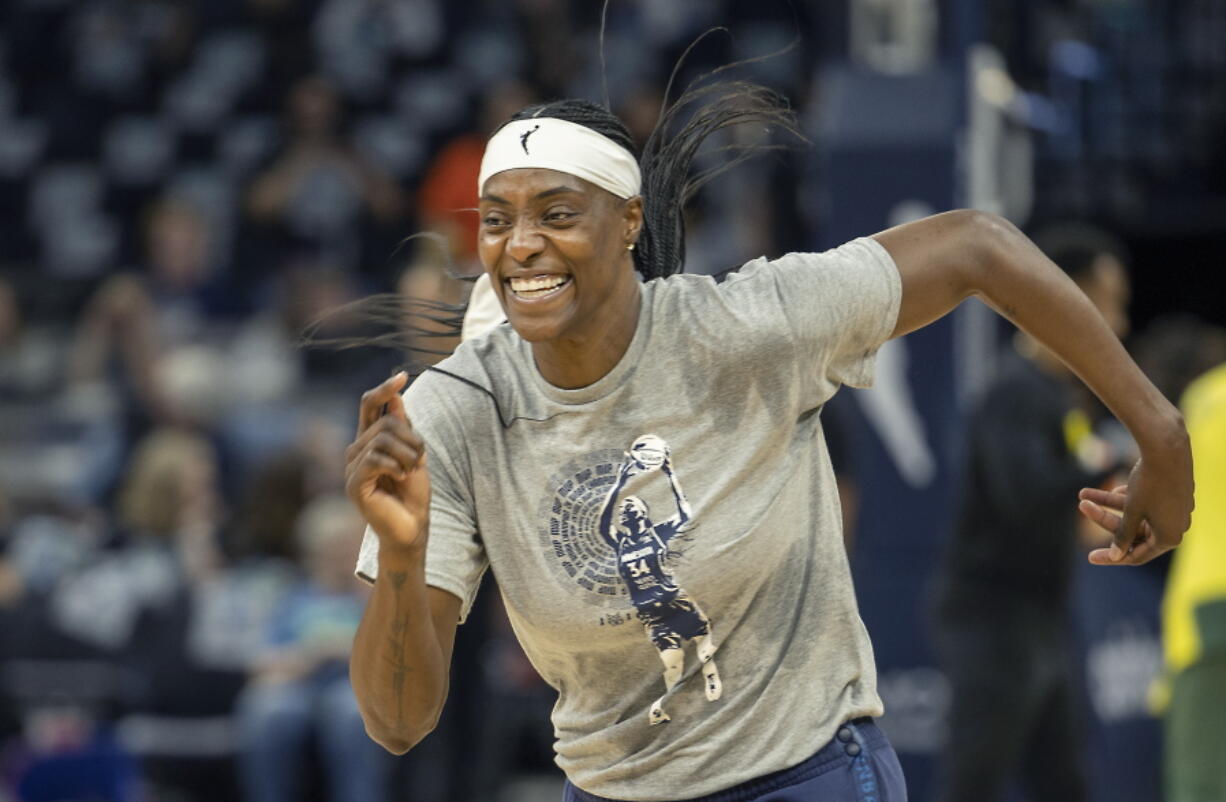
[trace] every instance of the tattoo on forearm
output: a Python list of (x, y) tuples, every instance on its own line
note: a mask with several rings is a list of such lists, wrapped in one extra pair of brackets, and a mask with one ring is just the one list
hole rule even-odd
[(396, 615), (392, 622), (389, 640), (389, 653), (388, 660), (392, 667), (392, 687), (395, 698), (397, 727), (402, 727), (404, 723), (404, 697), (406, 676), (411, 670), (406, 659), (406, 645), (408, 626), (408, 612), (402, 605), (402, 592), (407, 576), (406, 572), (391, 572), (388, 577), (393, 588), (395, 599)]

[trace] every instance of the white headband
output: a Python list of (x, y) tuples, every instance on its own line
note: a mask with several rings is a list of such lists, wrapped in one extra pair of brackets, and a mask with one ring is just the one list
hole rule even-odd
[(610, 139), (587, 127), (560, 119), (543, 117), (512, 121), (497, 131), (487, 144), (479, 173), (478, 194), (482, 191), (487, 180), (496, 173), (517, 168), (542, 168), (560, 171), (586, 180), (621, 198), (629, 198), (639, 194), (641, 187), (641, 177), (638, 165), (631, 153)]

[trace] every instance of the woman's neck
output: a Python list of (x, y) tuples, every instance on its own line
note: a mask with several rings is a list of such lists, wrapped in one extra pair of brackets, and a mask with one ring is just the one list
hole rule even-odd
[(543, 378), (553, 386), (563, 389), (577, 389), (594, 384), (610, 372), (626, 353), (637, 329), (641, 305), (641, 285), (632, 272), (628, 272), (627, 281), (619, 283), (616, 296), (608, 299), (605, 306), (612, 311), (584, 331), (575, 335), (532, 344), (534, 360)]

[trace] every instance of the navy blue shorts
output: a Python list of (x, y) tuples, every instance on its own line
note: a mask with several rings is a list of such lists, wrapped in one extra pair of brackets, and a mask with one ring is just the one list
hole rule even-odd
[(637, 608), (637, 617), (646, 628), (649, 638), (659, 651), (682, 648), (684, 641), (705, 635), (710, 632), (709, 622), (700, 614), (697, 607), (687, 594), (682, 592), (669, 601), (643, 604)]
[[(868, 717), (843, 724), (829, 743), (801, 764), (745, 782), (720, 792), (698, 798), (687, 798), (683, 802), (906, 802), (907, 796), (903, 775), (896, 754), (883, 733)], [(567, 781), (562, 802), (620, 802), (589, 794), (575, 787)]]

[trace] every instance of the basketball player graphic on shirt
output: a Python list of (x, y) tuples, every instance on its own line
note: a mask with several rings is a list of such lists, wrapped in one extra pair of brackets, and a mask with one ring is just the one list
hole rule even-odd
[[(716, 650), (708, 618), (684, 590), (677, 585), (665, 563), (672, 537), (687, 528), (692, 518), (691, 509), (673, 469), (670, 452), (665, 441), (653, 435), (643, 435), (635, 441), (622, 463), (602, 510), (599, 523), (601, 535), (615, 552), (618, 572), (627, 588), (638, 618), (643, 624), (664, 665), (665, 694), (653, 703), (649, 715), (651, 725), (670, 721), (662, 706), (667, 695), (683, 675), (685, 642), (697, 639), (697, 656), (701, 664), (706, 696), (710, 702), (720, 699), (722, 686), (713, 657)], [(660, 470), (668, 478), (677, 506), (677, 514), (659, 523), (652, 522), (648, 505), (637, 496), (627, 496), (618, 503), (618, 498), (630, 476)]]

